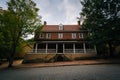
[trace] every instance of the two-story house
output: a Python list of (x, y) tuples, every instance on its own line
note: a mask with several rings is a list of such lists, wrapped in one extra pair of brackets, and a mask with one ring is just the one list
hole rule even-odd
[(87, 41), (88, 34), (89, 34), (87, 30), (83, 30), (81, 26), (80, 27), (80, 22), (79, 20), (77, 25), (65, 25), (61, 24), (57, 25), (47, 25), (47, 22), (44, 22), (44, 25), (41, 31), (41, 33), (37, 34), (39, 33), (35, 33), (35, 41), (34, 50), (32, 50), (36, 53), (48, 53), (46, 54), (54, 53), (56, 54), (61, 53), (65, 54), (66, 53), (76, 54), (87, 53), (95, 53), (95, 48), (94, 46), (89, 44), (89, 41)]

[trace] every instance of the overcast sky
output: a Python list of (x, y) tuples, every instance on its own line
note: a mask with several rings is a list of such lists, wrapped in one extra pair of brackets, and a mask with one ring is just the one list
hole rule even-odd
[[(66, 24), (77, 24), (77, 20), (76, 17), (79, 17), (79, 13), (80, 13), (82, 7), (80, 3), (80, 0), (34, 0), (37, 5), (38, 8), (40, 9), (38, 14), (42, 16), (42, 21), (47, 21), (47, 24), (53, 24), (51, 25), (56, 24), (61, 24), (59, 23)], [(7, 9), (6, 1), (10, 1), (8, 0), (0, 0), (0, 7), (3, 7), (3, 9)]]

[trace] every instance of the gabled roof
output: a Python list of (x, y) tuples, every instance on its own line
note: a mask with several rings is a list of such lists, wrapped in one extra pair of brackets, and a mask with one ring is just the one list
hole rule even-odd
[(44, 25), (43, 29), (42, 27), (42, 32), (62, 32), (67, 31), (65, 32), (70, 31), (79, 31), (80, 29), (80, 25), (63, 25), (63, 30), (59, 30), (59, 25)]

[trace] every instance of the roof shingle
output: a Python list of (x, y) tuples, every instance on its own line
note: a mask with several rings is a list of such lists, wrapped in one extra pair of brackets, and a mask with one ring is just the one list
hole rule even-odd
[(63, 25), (63, 30), (59, 30), (59, 25), (44, 25), (44, 27), (42, 29), (43, 32), (53, 31), (54, 33), (54, 31), (56, 32), (59, 31), (57, 32), (62, 31), (76, 31), (80, 30), (80, 26), (78, 25)]

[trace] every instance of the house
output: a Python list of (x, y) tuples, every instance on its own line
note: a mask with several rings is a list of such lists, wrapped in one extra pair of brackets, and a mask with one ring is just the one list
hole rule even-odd
[(47, 22), (44, 22), (44, 25), (41, 31), (41, 33), (37, 34), (36, 32), (35, 37), (35, 41), (34, 50), (32, 50), (36, 53), (40, 53), (49, 54), (51, 53), (60, 54), (64, 53), (63, 54), (69, 53), (74, 54), (78, 54), (85, 53), (83, 54), (90, 53), (95, 53), (95, 47), (88, 42), (90, 41), (87, 41), (87, 37), (89, 36), (89, 32), (87, 30), (83, 30), (80, 24), (80, 22), (79, 20), (77, 25), (65, 25), (61, 24), (57, 25), (47, 25)]
[(45, 21), (43, 26), (41, 32), (37, 32), (36, 30), (34, 38), (35, 41), (34, 46), (32, 52), (33, 53), (30, 53), (25, 56), (25, 61), (34, 60), (33, 63), (34, 61), (36, 62), (51, 61), (55, 61), (55, 60), (59, 61), (59, 58), (62, 62), (65, 58), (66, 61), (66, 58), (70, 60), (74, 60), (79, 58), (82, 57), (91, 57), (96, 55), (96, 51), (95, 46), (91, 45), (89, 41), (87, 39), (89, 35), (89, 31), (82, 29), (81, 24), (80, 26), (80, 21), (78, 21), (76, 25), (65, 25), (61, 24), (57, 25), (47, 25), (47, 22)]

